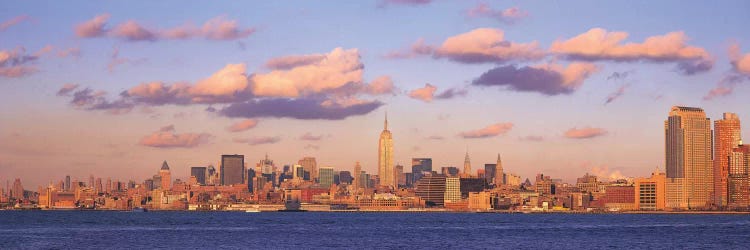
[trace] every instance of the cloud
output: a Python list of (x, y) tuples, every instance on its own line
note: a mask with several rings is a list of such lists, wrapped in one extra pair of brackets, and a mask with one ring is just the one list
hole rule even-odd
[[(276, 70), (263, 74), (255, 74), (251, 76), (252, 86), (252, 91), (256, 96), (271, 97), (293, 97), (308, 96), (332, 91), (345, 86), (350, 83), (361, 84), (364, 66), (360, 61), (359, 51), (356, 49), (348, 49), (336, 48), (329, 53), (325, 54), (325, 58), (317, 61), (311, 62), (307, 61), (306, 64), (296, 64), (296, 66), (285, 70)], [(306, 56), (296, 56), (296, 58), (304, 58), (318, 55), (308, 55)], [(288, 60), (286, 59), (274, 59), (277, 60)]]
[(105, 27), (109, 19), (110, 15), (105, 13), (99, 15), (88, 21), (78, 24), (75, 28), (75, 32), (78, 37), (85, 38), (91, 38), (108, 36), (121, 39), (127, 41), (155, 41), (164, 39), (181, 40), (196, 38), (203, 38), (209, 40), (233, 40), (245, 38), (255, 32), (255, 28), (244, 28), (239, 26), (237, 21), (228, 19), (224, 16), (219, 16), (206, 21), (203, 25), (199, 27), (189, 24), (171, 28), (163, 29), (145, 27), (133, 19), (117, 25), (114, 29), (109, 29)]
[(610, 169), (606, 165), (596, 166), (592, 166), (591, 162), (587, 162), (582, 165), (583, 168), (588, 170), (592, 175), (597, 176), (599, 180), (606, 181), (613, 181), (626, 178), (625, 177), (620, 170), (614, 170), (610, 171)]
[(380, 76), (375, 79), (368, 84), (365, 88), (364, 93), (372, 95), (381, 95), (390, 94), (395, 95), (397, 90), (390, 76)]
[(540, 136), (536, 136), (530, 135), (529, 136), (519, 137), (520, 140), (524, 141), (539, 142), (544, 141), (544, 137)]
[(68, 96), (73, 90), (77, 89), (79, 85), (77, 84), (76, 84), (69, 83), (65, 84), (58, 90), (57, 95), (58, 96)]
[(1, 23), (0, 24), (0, 32), (2, 32), (13, 26), (14, 26), (24, 21), (26, 21), (30, 19), (30, 17), (26, 15), (20, 15), (7, 20)]
[(440, 93), (435, 96), (435, 99), (451, 99), (455, 97), (462, 97), (467, 95), (468, 93), (468, 89), (464, 88), (450, 88)]
[(128, 113), (135, 105), (131, 102), (121, 99), (114, 101), (110, 101), (106, 100), (105, 96), (107, 93), (103, 91), (94, 91), (89, 88), (86, 88), (73, 92), (70, 104), (78, 109), (89, 110), (91, 111), (96, 110), (104, 110), (112, 114), (121, 114)]
[(584, 127), (586, 128), (572, 128), (568, 130), (564, 133), (564, 136), (571, 139), (588, 139), (606, 135), (608, 132), (601, 128)]
[(609, 77), (608, 75), (607, 80), (623, 80), (630, 76), (634, 72), (631, 70), (629, 71), (617, 72), (613, 72)]
[(227, 129), (228, 131), (233, 132), (240, 132), (248, 130), (257, 126), (258, 121), (254, 119), (247, 119), (240, 121), (233, 124), (229, 127)]
[(488, 17), (507, 24), (512, 24), (519, 20), (524, 18), (528, 16), (528, 12), (517, 7), (514, 7), (503, 10), (493, 10), (488, 4), (481, 3), (474, 8), (467, 10), (467, 16), (472, 17)]
[(78, 24), (75, 28), (75, 32), (77, 36), (83, 38), (87, 38), (100, 37), (105, 35), (107, 31), (104, 26), (105, 26), (110, 16), (107, 12), (96, 16), (94, 18), (82, 23)]
[(271, 144), (278, 143), (281, 139), (281, 138), (277, 136), (272, 137), (270, 136), (259, 136), (261, 137), (240, 138), (236, 138), (232, 140), (236, 143), (240, 143), (252, 145)]
[(384, 56), (384, 58), (391, 59), (407, 59), (414, 58), (420, 56), (426, 55), (430, 55), (434, 52), (434, 48), (430, 45), (426, 44), (423, 38), (420, 38), (408, 48), (390, 52)]
[(499, 135), (503, 135), (507, 133), (515, 126), (511, 123), (498, 123), (476, 130), (462, 132), (458, 135), (466, 139), (481, 138), (485, 138), (494, 137)]
[(318, 63), (326, 58), (326, 54), (312, 54), (308, 55), (296, 55), (274, 58), (266, 62), (265, 67), (275, 70), (288, 70), (296, 67), (308, 65)]
[(308, 141), (318, 141), (322, 139), (323, 137), (323, 135), (313, 135), (309, 132), (308, 132), (298, 138), (301, 140)]
[(107, 65), (107, 69), (110, 73), (114, 72), (115, 68), (120, 65), (127, 64), (136, 65), (145, 62), (146, 60), (145, 58), (135, 59), (120, 57), (120, 51), (118, 46), (114, 46), (111, 54), (109, 63)]
[(156, 41), (158, 37), (156, 32), (142, 26), (135, 21), (131, 20), (117, 26), (117, 27), (110, 32), (111, 36), (129, 41)]
[(742, 55), (740, 47), (738, 43), (733, 43), (729, 49), (729, 57), (734, 71), (738, 73), (743, 74), (750, 77), (750, 53)]
[(139, 143), (140, 145), (144, 146), (160, 148), (191, 148), (208, 143), (212, 136), (207, 133), (186, 133), (178, 134), (172, 124), (164, 127), (153, 133), (142, 138)]
[(47, 46), (35, 53), (31, 54), (26, 53), (25, 47), (18, 47), (12, 50), (0, 50), (0, 77), (17, 78), (24, 77), (39, 71), (37, 67), (33, 65), (39, 58), (43, 54), (49, 51), (51, 47)]
[(580, 87), (584, 80), (599, 69), (596, 65), (588, 63), (573, 62), (566, 67), (553, 63), (530, 66), (526, 66), (518, 68), (514, 65), (510, 65), (497, 67), (486, 72), (472, 82), (472, 85), (479, 86), (507, 86), (509, 90), (524, 92), (536, 92), (547, 95), (551, 95), (568, 94), (572, 93)]
[(703, 100), (709, 101), (720, 97), (724, 97), (732, 94), (737, 84), (742, 82), (750, 78), (736, 73), (728, 74), (723, 77), (717, 84), (714, 88), (709, 91), (703, 98)]
[(683, 31), (670, 32), (664, 35), (648, 37), (641, 43), (621, 43), (630, 35), (626, 32), (618, 31), (611, 32), (601, 28), (594, 28), (569, 40), (556, 40), (550, 48), (551, 52), (561, 55), (573, 60), (583, 60), (592, 61), (605, 60), (625, 62), (645, 61), (662, 63), (667, 62), (678, 63), (678, 71), (684, 74), (693, 74), (703, 72), (711, 69), (714, 61), (710, 54), (703, 48), (687, 45), (688, 38)]
[(331, 120), (340, 120), (352, 116), (364, 115), (374, 110), (383, 105), (383, 103), (376, 101), (370, 101), (348, 106), (336, 105), (322, 105), (326, 102), (318, 99), (302, 98), (293, 99), (285, 98), (273, 98), (269, 99), (260, 99), (239, 103), (234, 103), (222, 109), (219, 114), (229, 117), (235, 117), (254, 118), (263, 117), (290, 118), (306, 120), (316, 119)]
[(499, 29), (487, 28), (480, 28), (448, 38), (434, 51), (434, 56), (438, 58), (445, 58), (462, 63), (504, 63), (512, 61), (533, 61), (538, 60), (544, 57), (546, 53), (539, 47), (537, 42), (525, 43), (516, 43), (505, 40), (503, 31)]
[(428, 83), (426, 83), (424, 87), (413, 90), (409, 92), (408, 96), (414, 99), (420, 100), (426, 102), (431, 102), (437, 89), (438, 88)]
[(619, 98), (625, 94), (625, 91), (628, 86), (627, 84), (621, 86), (614, 92), (608, 95), (607, 100), (606, 98), (605, 105), (606, 105), (610, 103)]

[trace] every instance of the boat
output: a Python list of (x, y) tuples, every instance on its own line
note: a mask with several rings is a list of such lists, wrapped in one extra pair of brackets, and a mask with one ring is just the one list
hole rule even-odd
[(140, 207), (135, 207), (130, 211), (133, 212), (147, 212), (148, 210), (146, 208)]

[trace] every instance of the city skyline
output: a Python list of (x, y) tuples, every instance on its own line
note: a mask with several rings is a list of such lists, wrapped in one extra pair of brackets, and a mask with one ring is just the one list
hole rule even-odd
[[(462, 169), (467, 148), (475, 171), (502, 155), (503, 170), (531, 179), (539, 172), (569, 181), (589, 172), (602, 178), (648, 176), (657, 165), (666, 172), (664, 133), (661, 128), (667, 110), (673, 106), (701, 107), (712, 121), (719, 121), (724, 113), (736, 113), (740, 120), (750, 117), (747, 102), (750, 97), (750, 36), (746, 30), (748, 2), (728, 1), (709, 6), (684, 2), (530, 3), (502, 3), (474, 1), (373, 1), (282, 4), (221, 2), (210, 8), (183, 8), (183, 14), (168, 13), (179, 2), (93, 4), (63, 14), (50, 12), (62, 3), (49, 3), (48, 10), (33, 2), (15, 3), (0, 12), (0, 115), (0, 181), (23, 180), (25, 188), (41, 186), (70, 176), (84, 182), (89, 176), (144, 180), (151, 177), (165, 159), (170, 164), (172, 179), (187, 179), (191, 167), (213, 165), (219, 169), (220, 155), (242, 154), (248, 166), (268, 155), (279, 165), (293, 164), (307, 156), (317, 158), (317, 166), (352, 171), (357, 161), (368, 174), (379, 173), (376, 140), (387, 109), (393, 140), (393, 164), (407, 167), (412, 158), (432, 157), (434, 169), (450, 166)], [(294, 14), (296, 22), (282, 18)], [(750, 135), (748, 125), (740, 132)]]

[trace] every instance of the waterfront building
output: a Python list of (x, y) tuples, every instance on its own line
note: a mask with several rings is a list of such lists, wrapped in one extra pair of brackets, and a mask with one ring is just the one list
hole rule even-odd
[(657, 170), (648, 178), (637, 178), (634, 180), (635, 194), (635, 210), (641, 210), (653, 211), (656, 210), (664, 210), (666, 207), (666, 174)]
[(319, 182), (321, 187), (329, 188), (333, 183), (334, 181), (334, 169), (331, 167), (321, 167), (319, 170)]
[(714, 158), (713, 162), (714, 184), (714, 203), (721, 208), (727, 206), (728, 197), (729, 159), (732, 149), (737, 147), (740, 143), (741, 137), (741, 132), (740, 121), (736, 113), (723, 113), (723, 119), (714, 121)]
[(169, 167), (166, 161), (164, 161), (159, 171), (160, 182), (160, 186), (163, 190), (167, 190), (171, 188), (171, 175)]
[(749, 192), (750, 186), (750, 145), (745, 145), (740, 141), (737, 147), (733, 148), (728, 159), (728, 175), (729, 173), (728, 182), (728, 206), (733, 209), (747, 209), (750, 204), (750, 196)]
[(580, 191), (590, 193), (598, 192), (599, 188), (599, 182), (597, 178), (597, 176), (591, 175), (587, 172), (583, 177), (577, 178), (576, 186)]
[(388, 130), (388, 126), (387, 113), (386, 115), (384, 125), (384, 129), (381, 133), (379, 138), (378, 151), (378, 175), (380, 179), (379, 186), (388, 186), (395, 187), (397, 183), (396, 183), (394, 178), (393, 145), (393, 140), (391, 132)]
[(444, 203), (453, 203), (461, 201), (460, 178), (458, 177), (447, 177), (446, 180), (445, 184), (445, 188)]
[(605, 194), (603, 198), (605, 208), (612, 210), (620, 211), (633, 210), (636, 208), (635, 200), (635, 190), (634, 186), (620, 186), (610, 185), (605, 188)]
[(245, 184), (245, 176), (246, 174), (244, 160), (244, 155), (239, 155), (235, 154), (233, 155), (221, 155), (221, 164), (219, 173), (220, 175), (220, 181), (221, 185)]
[(486, 191), (482, 191), (480, 192), (472, 192), (468, 193), (469, 209), (474, 210), (492, 210), (492, 203), (493, 197), (491, 193)]
[[(666, 144), (666, 174), (667, 178), (683, 179), (681, 194), (667, 192), (667, 195), (681, 195), (678, 208), (700, 208), (710, 206), (713, 200), (714, 182), (712, 154), (712, 139), (710, 119), (706, 117), (703, 109), (698, 108), (673, 106), (670, 112), (668, 119), (664, 121)], [(668, 197), (668, 201), (677, 199)]]
[(207, 171), (206, 167), (192, 167), (191, 170), (191, 176), (193, 176), (195, 177), (198, 184), (202, 185), (206, 185), (206, 177)]
[(446, 177), (442, 175), (435, 174), (431, 174), (421, 178), (416, 184), (415, 195), (419, 197), (426, 202), (427, 206), (443, 206), (445, 197), (446, 187)]

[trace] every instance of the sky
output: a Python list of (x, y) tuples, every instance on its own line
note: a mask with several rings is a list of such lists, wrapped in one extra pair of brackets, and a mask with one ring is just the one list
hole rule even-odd
[[(192, 166), (218, 165), (221, 154), (243, 154), (250, 167), (267, 155), (279, 166), (295, 163), (306, 155), (316, 157), (319, 166), (351, 171), (358, 160), (367, 173), (377, 174), (377, 145), (386, 112), (394, 140), (395, 160), (409, 170), (410, 158), (433, 157), (433, 170), (446, 166), (463, 167), (464, 154), (468, 151), (474, 171), (501, 155), (505, 170), (532, 179), (538, 172), (571, 182), (588, 172), (607, 178), (648, 176), (656, 167), (664, 169), (664, 122), (672, 105), (701, 107), (712, 120), (720, 119), (723, 112), (736, 112), (741, 120), (750, 119), (750, 18), (748, 1), (565, 1), (376, 0), (372, 1), (104, 1), (22, 1), (7, 3), (0, 10), (0, 182), (20, 177), (28, 189), (63, 179), (67, 175), (85, 182), (89, 175), (123, 181), (132, 179), (139, 182), (157, 173), (164, 159), (170, 164), (173, 177), (186, 179)], [(747, 125), (742, 132), (750, 135)]]

